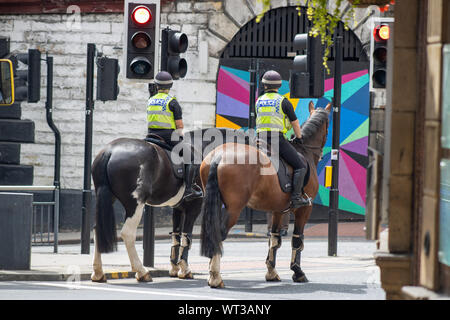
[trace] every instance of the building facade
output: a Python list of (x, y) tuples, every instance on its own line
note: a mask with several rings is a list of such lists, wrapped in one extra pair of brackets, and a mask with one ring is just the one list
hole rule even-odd
[(449, 170), (449, 134), (450, 118), (449, 109), (450, 67), (449, 63), (450, 23), (450, 0), (396, 0), (395, 7), (394, 40), (391, 49), (390, 79), (388, 83), (385, 130), (385, 150), (383, 162), (383, 191), (381, 197), (381, 218), (388, 226), (388, 230), (382, 233), (380, 241), (380, 250), (376, 255), (376, 260), (381, 270), (381, 281), (388, 299), (421, 299), (448, 298), (450, 290), (450, 258), (449, 187), (450, 183)]
[[(98, 51), (111, 58), (118, 58), (122, 64), (123, 28), (123, 1), (79, 1), (74, 5), (68, 5), (61, 2), (35, 0), (24, 4), (19, 1), (0, 4), (0, 34), (11, 39), (11, 51), (25, 52), (29, 48), (35, 48), (54, 57), (53, 119), (62, 136), (61, 189), (81, 189), (83, 185), (86, 67), (87, 43), (95, 43)], [(161, 7), (161, 28), (168, 26), (175, 30), (180, 30), (189, 36), (189, 48), (184, 56), (189, 64), (186, 78), (175, 82), (172, 92), (180, 102), (187, 129), (214, 127), (216, 123), (216, 82), (219, 70), (219, 59), (222, 51), (240, 29), (262, 11), (262, 4), (256, 0), (193, 1), (181, 0), (163, 0)], [(119, 137), (143, 138), (146, 133), (146, 102), (148, 98), (147, 84), (127, 81), (122, 71), (119, 75), (120, 94), (117, 101), (95, 103), (93, 118), (93, 157), (107, 143)], [(22, 103), (22, 119), (29, 119), (35, 122), (35, 144), (22, 144), (21, 163), (34, 166), (34, 185), (51, 185), (53, 180), (54, 136), (46, 122), (45, 113), (45, 64), (42, 63), (42, 75), (41, 102), (34, 104)], [(356, 11), (353, 31), (365, 44), (368, 40), (370, 32), (365, 23), (369, 8), (361, 8)], [(299, 3), (295, 0), (273, 0), (272, 8), (295, 6)], [(333, 9), (334, 2), (330, 1), (330, 13)], [(349, 5), (345, 2), (342, 9)]]

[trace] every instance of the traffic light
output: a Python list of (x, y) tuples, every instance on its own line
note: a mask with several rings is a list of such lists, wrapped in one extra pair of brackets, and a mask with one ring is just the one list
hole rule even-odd
[(302, 34), (297, 34), (293, 41), (293, 46), (295, 51), (300, 54), (296, 55), (294, 59), (292, 68), (290, 71), (290, 94), (291, 98), (321, 98), (324, 94), (324, 79), (325, 81), (324, 69), (322, 61), (324, 52), (323, 46), (319, 37), (310, 36), (307, 32)]
[(161, 49), (161, 70), (169, 72), (174, 80), (178, 80), (180, 78), (184, 78), (187, 72), (187, 63), (185, 59), (180, 57), (180, 54), (186, 52), (188, 45), (188, 38), (186, 34), (166, 28), (167, 29), (162, 30)]
[[(15, 100), (20, 101), (26, 100), (29, 102), (35, 103), (40, 101), (40, 91), (41, 69), (41, 54), (39, 50), (35, 49), (29, 49), (27, 53), (20, 53), (16, 54), (12, 57), (15, 68), (14, 74), (18, 76), (15, 79)], [(18, 61), (22, 62), (23, 64), (27, 65), (27, 69), (19, 68)]]
[(390, 21), (385, 18), (379, 18), (373, 20), (373, 33), (371, 38), (370, 77), (370, 87), (371, 91), (378, 89), (386, 89), (387, 70), (388, 42), (392, 35), (392, 26)]
[(159, 38), (160, 12), (160, 0), (142, 0), (135, 2), (132, 0), (126, 0), (124, 9), (125, 17), (124, 21), (125, 27), (125, 42), (124, 46), (125, 50), (124, 59), (126, 74), (126, 79), (132, 79), (149, 80), (153, 79), (158, 69)]
[[(13, 104), (15, 99), (14, 88), (14, 77), (12, 61), (8, 59), (0, 59), (0, 84), (1, 82), (0, 91), (0, 106), (8, 106)], [(1, 151), (0, 154), (1, 156)]]
[(116, 100), (119, 93), (118, 79), (118, 75), (120, 71), (118, 60), (105, 57), (101, 57), (97, 59), (97, 100), (104, 101), (109, 101)]

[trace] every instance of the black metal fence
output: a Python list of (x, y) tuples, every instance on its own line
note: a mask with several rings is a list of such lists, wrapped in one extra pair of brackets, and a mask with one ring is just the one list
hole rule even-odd
[(10, 192), (15, 191), (23, 193), (37, 191), (53, 191), (52, 201), (33, 201), (32, 232), (32, 245), (49, 246), (53, 245), (54, 249), (54, 253), (58, 253), (59, 214), (60, 202), (60, 190), (54, 186), (0, 186), (0, 192), (6, 191)]

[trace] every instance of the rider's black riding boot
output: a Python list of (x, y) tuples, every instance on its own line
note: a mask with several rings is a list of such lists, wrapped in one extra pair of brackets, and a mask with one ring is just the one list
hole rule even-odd
[(299, 208), (305, 206), (309, 206), (311, 205), (310, 200), (303, 197), (303, 193), (302, 189), (304, 184), (304, 180), (306, 173), (307, 168), (302, 168), (304, 169), (298, 169), (293, 172), (293, 184), (291, 196), (291, 202), (292, 208)]
[(191, 164), (187, 164), (185, 167), (185, 181), (186, 187), (185, 191), (184, 200), (189, 201), (203, 196), (203, 193), (201, 189), (198, 185), (194, 184), (194, 180), (196, 176), (196, 166)]

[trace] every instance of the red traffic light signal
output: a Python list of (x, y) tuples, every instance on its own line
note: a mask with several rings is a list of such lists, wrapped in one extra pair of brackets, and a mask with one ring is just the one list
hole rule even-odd
[(375, 27), (373, 32), (374, 34), (374, 40), (378, 42), (382, 41), (386, 41), (389, 40), (390, 36), (390, 29), (389, 25), (385, 25), (385, 24), (383, 25), (379, 25), (376, 27)]
[(132, 13), (132, 18), (135, 23), (139, 25), (143, 25), (146, 24), (151, 21), (152, 17), (152, 14), (150, 9), (145, 6), (139, 6), (135, 8)]

